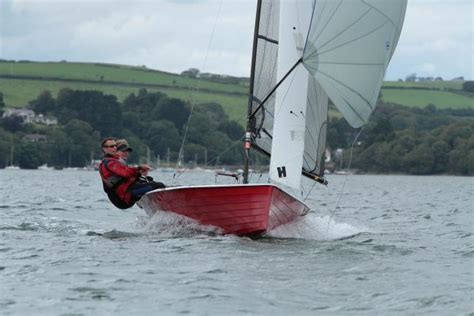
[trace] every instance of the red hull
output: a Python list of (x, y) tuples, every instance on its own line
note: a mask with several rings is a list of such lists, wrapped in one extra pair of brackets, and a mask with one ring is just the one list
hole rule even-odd
[(213, 186), (179, 187), (156, 190), (148, 193), (140, 200), (139, 204), (150, 215), (159, 210), (173, 212), (193, 219), (204, 225), (210, 225), (220, 228), (224, 234), (247, 235), (261, 234), (276, 227), (290, 222), (307, 213), (309, 209), (305, 204), (273, 185), (267, 184), (263, 185), (243, 185)]

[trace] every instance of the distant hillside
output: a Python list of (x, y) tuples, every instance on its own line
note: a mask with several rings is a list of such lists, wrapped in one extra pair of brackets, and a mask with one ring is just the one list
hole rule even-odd
[(108, 94), (113, 94), (121, 101), (131, 93), (137, 93), (139, 89), (144, 88), (151, 92), (160, 91), (170, 96), (197, 103), (215, 102), (222, 105), (231, 118), (243, 120), (246, 111), (248, 84), (246, 79), (239, 79), (239, 84), (226, 84), (203, 79), (196, 79), (174, 74), (144, 68), (119, 65), (83, 63), (55, 62), (0, 62), (0, 90), (4, 95), (4, 100), (8, 107), (23, 107), (31, 100), (35, 99), (43, 90), (50, 90), (55, 96), (62, 88), (69, 88), (79, 90), (98, 90)]
[[(98, 90), (108, 94), (113, 94), (121, 101), (131, 93), (136, 93), (139, 89), (144, 88), (151, 92), (158, 91), (165, 93), (170, 96), (197, 103), (215, 102), (221, 104), (229, 115), (231, 119), (242, 122), (246, 114), (248, 79), (244, 78), (232, 78), (231, 83), (216, 82), (216, 80), (190, 78), (185, 76), (139, 67), (133, 67), (121, 65), (63, 62), (18, 62), (2, 61), (0, 65), (0, 90), (4, 95), (4, 100), (8, 107), (23, 107), (45, 90), (49, 90), (55, 95), (63, 88), (68, 88), (82, 90)], [(382, 91), (383, 101), (417, 107), (424, 107), (429, 104), (433, 104), (438, 108), (466, 108), (474, 106), (474, 96), (462, 93), (462, 82), (453, 82), (437, 81), (435, 82), (385, 82)]]
[(382, 88), (382, 97), (385, 102), (395, 103), (408, 106), (417, 107), (424, 107), (429, 104), (432, 104), (441, 109), (444, 108), (470, 108), (474, 107), (474, 94), (462, 91), (462, 81), (434, 81), (430, 82), (385, 82)]

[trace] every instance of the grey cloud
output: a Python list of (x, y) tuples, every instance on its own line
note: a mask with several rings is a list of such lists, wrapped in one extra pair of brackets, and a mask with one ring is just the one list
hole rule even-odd
[[(204, 68), (203, 71), (245, 76), (249, 74), (255, 4), (253, 0), (228, 1), (210, 0), (136, 0), (132, 1), (100, 0), (71, 1), (63, 0), (0, 0), (0, 59), (25, 59), (43, 61), (63, 60), (97, 62), (115, 62), (134, 65), (143, 65), (160, 70), (178, 72), (191, 67)], [(461, 75), (472, 79), (473, 30), (465, 25), (472, 25), (472, 1), (410, 0), (403, 33), (387, 75), (387, 79), (403, 78), (412, 71), (426, 76), (431, 69), (440, 76), (448, 78)], [(220, 5), (220, 15), (216, 16)], [(217, 18), (217, 28), (213, 29)]]

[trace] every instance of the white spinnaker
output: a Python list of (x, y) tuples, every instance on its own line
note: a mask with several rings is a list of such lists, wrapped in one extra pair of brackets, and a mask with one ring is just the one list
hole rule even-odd
[[(281, 85), (276, 92), (273, 133), (270, 168), (270, 179), (274, 182), (290, 188), (296, 193), (300, 192), (301, 173), (303, 158), (305, 134), (305, 127), (309, 74), (304, 66), (300, 64)], [(303, 50), (310, 23), (311, 15), (307, 13), (312, 11), (313, 5), (312, 0), (301, 0), (297, 1), (280, 1), (280, 19), (277, 80), (284, 77), (303, 55)]]
[(313, 13), (310, 29), (304, 52), (304, 65), (344, 116), (351, 126), (359, 127), (366, 123), (370, 115), (375, 108), (385, 72), (398, 41), (403, 23), (406, 6), (406, 0), (319, 0), (314, 2)]

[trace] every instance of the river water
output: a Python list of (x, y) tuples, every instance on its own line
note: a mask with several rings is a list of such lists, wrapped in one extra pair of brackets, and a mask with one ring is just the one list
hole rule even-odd
[[(102, 191), (98, 173), (89, 171), (52, 171), (0, 170), (0, 315), (225, 315), (273, 315), (378, 314), (473, 315), (474, 274), (473, 213), (474, 179), (465, 177), (369, 176), (329, 176), (329, 187), (306, 185), (307, 204), (312, 208), (311, 213), (298, 222), (271, 232), (268, 237), (257, 240), (232, 236), (218, 236), (197, 225), (183, 225), (171, 214), (159, 214), (150, 220), (139, 207), (124, 211), (115, 209), (110, 205)], [(172, 174), (155, 172), (153, 176), (169, 184), (215, 183), (214, 173), (189, 172), (173, 180)], [(231, 179), (218, 179), (219, 184)]]

